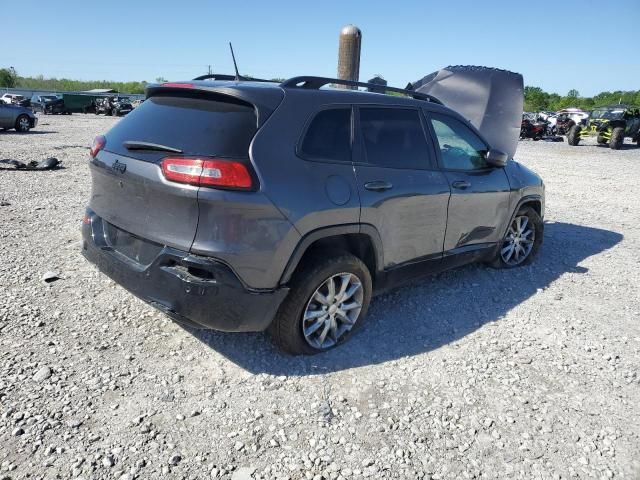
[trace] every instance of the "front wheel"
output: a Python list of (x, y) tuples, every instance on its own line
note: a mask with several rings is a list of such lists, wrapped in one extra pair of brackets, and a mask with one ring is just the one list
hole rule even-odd
[(31, 127), (31, 123), (29, 117), (26, 115), (21, 115), (17, 118), (15, 126), (16, 131), (23, 133), (29, 131)]
[(567, 140), (570, 146), (576, 146), (579, 144), (580, 138), (580, 127), (577, 125), (573, 125), (569, 130), (567, 137)]
[(619, 150), (624, 142), (624, 128), (620, 127), (615, 127), (612, 132), (609, 143), (610, 148), (615, 150)]
[(369, 305), (372, 293), (372, 284), (370, 272), (366, 266), (359, 258), (347, 253), (330, 256), (329, 252), (319, 252), (312, 262), (300, 269), (291, 281), (292, 288), (280, 308), (270, 328), (270, 332), (274, 341), (279, 348), (291, 354), (315, 354), (328, 350), (345, 341), (362, 324)]
[(544, 227), (543, 222), (538, 213), (530, 207), (523, 207), (517, 212), (510, 225), (495, 258), (490, 264), (495, 268), (511, 268), (531, 263), (537, 254), (542, 243)]

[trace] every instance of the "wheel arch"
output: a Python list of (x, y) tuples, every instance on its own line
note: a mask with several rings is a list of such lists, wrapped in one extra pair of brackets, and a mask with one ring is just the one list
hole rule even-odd
[(528, 195), (521, 198), (516, 205), (507, 224), (503, 233), (503, 236), (506, 235), (507, 231), (517, 214), (520, 209), (526, 206), (533, 208), (543, 220), (544, 210), (542, 195), (535, 195)]
[(383, 269), (383, 254), (381, 238), (376, 228), (367, 224), (350, 224), (317, 229), (304, 236), (299, 242), (290, 258), (280, 279), (280, 285), (287, 284), (297, 269), (317, 252), (325, 250), (345, 251), (354, 255), (364, 262), (369, 269), (374, 283)]

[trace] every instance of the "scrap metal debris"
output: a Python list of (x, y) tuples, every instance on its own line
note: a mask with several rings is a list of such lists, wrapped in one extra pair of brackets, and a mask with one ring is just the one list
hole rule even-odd
[(0, 164), (5, 164), (13, 166), (13, 168), (8, 168), (0, 167), (0, 170), (52, 170), (61, 168), (61, 163), (63, 163), (53, 156), (39, 162), (33, 161), (26, 163), (13, 159), (4, 159), (0, 160)]
[(48, 271), (42, 276), (42, 280), (46, 283), (51, 283), (60, 279), (62, 278), (57, 274), (58, 273), (52, 271)]

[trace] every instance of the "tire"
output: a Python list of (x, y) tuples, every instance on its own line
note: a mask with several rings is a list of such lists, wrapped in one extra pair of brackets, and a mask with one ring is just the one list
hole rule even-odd
[(16, 120), (15, 129), (17, 132), (24, 133), (29, 131), (31, 127), (31, 122), (28, 116), (26, 115), (20, 115)]
[(580, 127), (577, 125), (573, 125), (569, 130), (567, 137), (568, 144), (572, 146), (576, 146), (579, 144), (580, 138)]
[[(328, 350), (342, 343), (361, 326), (366, 315), (372, 293), (372, 284), (371, 275), (367, 267), (359, 258), (347, 253), (332, 254), (328, 252), (318, 251), (314, 260), (300, 268), (291, 281), (292, 288), (279, 309), (269, 329), (274, 342), (281, 350), (294, 355), (312, 355)], [(341, 300), (339, 295), (344, 280), (348, 280), (345, 294), (352, 290), (351, 296)], [(307, 337), (303, 332), (303, 316), (305, 312), (311, 316), (307, 321)], [(359, 311), (357, 307), (342, 311), (339, 306), (360, 304)], [(340, 321), (341, 316), (338, 311), (351, 316), (348, 322)], [(334, 285), (334, 300), (330, 299), (329, 283)], [(317, 293), (328, 303), (319, 308), (322, 304), (318, 300)]]
[(615, 127), (612, 132), (609, 143), (610, 148), (616, 150), (620, 149), (624, 142), (624, 127)]
[(112, 114), (112, 113), (111, 109), (107, 109), (106, 111), (105, 109), (105, 115), (107, 116), (111, 116)]
[[(519, 209), (513, 219), (497, 252), (496, 256), (490, 263), (491, 267), (503, 269), (512, 268), (530, 264), (535, 258), (543, 241), (544, 225), (542, 220), (539, 215), (533, 208), (525, 206)], [(517, 247), (510, 250), (506, 250), (515, 243)], [(519, 232), (518, 225), (523, 229), (521, 234)], [(526, 239), (531, 240), (532, 235), (534, 240), (525, 243)], [(523, 227), (524, 220), (526, 217), (526, 223)], [(515, 256), (520, 254), (520, 258)]]

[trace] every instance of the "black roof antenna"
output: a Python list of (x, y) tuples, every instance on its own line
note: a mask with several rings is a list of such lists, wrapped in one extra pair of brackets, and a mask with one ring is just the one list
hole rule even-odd
[(234, 65), (235, 72), (236, 76), (235, 80), (238, 81), (242, 80), (241, 79), (241, 77), (239, 73), (235, 57), (233, 49), (231, 42), (229, 42), (229, 44), (233, 61)]

